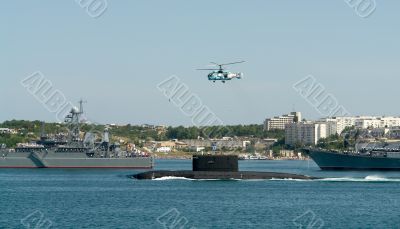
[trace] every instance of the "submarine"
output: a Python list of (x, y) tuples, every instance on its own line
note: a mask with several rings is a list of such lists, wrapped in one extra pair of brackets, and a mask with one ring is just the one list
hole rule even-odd
[(238, 156), (236, 155), (194, 155), (192, 158), (192, 171), (188, 170), (173, 171), (161, 170), (149, 171), (133, 175), (132, 178), (142, 180), (155, 179), (165, 177), (179, 177), (197, 180), (199, 179), (222, 180), (246, 180), (255, 179), (260, 180), (285, 179), (308, 180), (313, 180), (318, 178), (302, 175), (285, 173), (267, 172), (243, 171), (239, 171)]

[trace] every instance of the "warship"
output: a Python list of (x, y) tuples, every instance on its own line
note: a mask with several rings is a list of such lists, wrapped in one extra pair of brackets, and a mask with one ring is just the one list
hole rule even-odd
[(111, 144), (109, 130), (106, 128), (102, 134), (102, 138), (101, 142), (96, 142), (94, 134), (87, 131), (83, 139), (80, 133), (81, 117), (83, 113), (82, 101), (80, 101), (80, 109), (73, 107), (65, 119), (65, 123), (69, 130), (67, 136), (67, 140), (57, 140), (49, 138), (42, 132), (40, 139), (36, 143), (23, 144), (19, 144), (16, 148), (10, 149), (5, 148), (0, 150), (0, 168), (110, 168), (149, 169), (153, 168), (153, 158), (150, 156), (131, 149), (122, 150), (117, 143)]
[(304, 149), (305, 153), (309, 155), (322, 170), (400, 170), (400, 142), (390, 142), (392, 143), (384, 142), (366, 143), (359, 146), (353, 151), (339, 151), (314, 148)]

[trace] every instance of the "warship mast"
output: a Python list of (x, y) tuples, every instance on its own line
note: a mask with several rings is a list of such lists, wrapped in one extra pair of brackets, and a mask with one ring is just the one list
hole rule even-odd
[(80, 126), (81, 116), (83, 113), (83, 101), (82, 98), (79, 102), (79, 111), (78, 108), (74, 107), (71, 109), (70, 114), (67, 115), (64, 121), (67, 125), (68, 131), (69, 129), (69, 134), (68, 139), (70, 143), (77, 143), (81, 141), (80, 136)]

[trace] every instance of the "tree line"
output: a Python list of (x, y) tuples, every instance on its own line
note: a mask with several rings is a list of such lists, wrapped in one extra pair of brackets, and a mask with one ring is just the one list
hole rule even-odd
[[(163, 128), (152, 128), (144, 126), (134, 125), (110, 126), (110, 132), (112, 136), (127, 138), (132, 142), (137, 143), (143, 140), (151, 141), (149, 140), (162, 141), (176, 139), (196, 139), (200, 137), (203, 138), (240, 137), (271, 138), (284, 139), (284, 130), (264, 131), (262, 125), (253, 124), (249, 125), (238, 125), (220, 126), (198, 127), (194, 126), (188, 127), (181, 126), (173, 127), (171, 126)], [(0, 144), (4, 142), (8, 146), (15, 146), (16, 143), (32, 141), (32, 139), (39, 138), (43, 127), (46, 134), (68, 133), (68, 129), (65, 124), (55, 123), (45, 123), (43, 126), (41, 121), (11, 120), (0, 123), (0, 127), (19, 130), (18, 135), (0, 134)], [(101, 133), (107, 125), (90, 124), (82, 124), (80, 129), (84, 132), (93, 131), (97, 133)]]

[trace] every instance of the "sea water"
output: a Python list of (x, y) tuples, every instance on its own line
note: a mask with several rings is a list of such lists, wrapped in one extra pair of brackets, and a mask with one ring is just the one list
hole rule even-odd
[[(152, 180), (134, 180), (128, 176), (142, 171), (128, 170), (35, 169), (0, 169), (0, 228), (186, 228), (400, 228), (400, 172), (342, 172), (321, 171), (313, 162), (303, 161), (240, 161), (240, 169), (251, 171), (270, 171), (303, 174), (322, 178), (314, 181), (288, 180), (234, 180), (230, 181), (212, 180), (197, 181), (183, 178), (169, 177)], [(191, 160), (157, 160), (155, 169), (186, 170), (191, 169)]]

